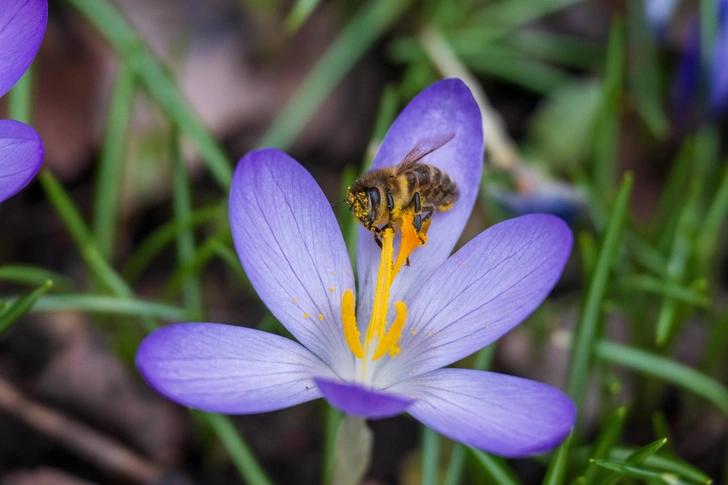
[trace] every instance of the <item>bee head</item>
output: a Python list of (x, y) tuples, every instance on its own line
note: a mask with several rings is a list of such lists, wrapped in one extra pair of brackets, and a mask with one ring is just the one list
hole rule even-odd
[(368, 229), (372, 228), (376, 219), (379, 206), (381, 202), (381, 197), (379, 189), (375, 187), (365, 187), (361, 188), (357, 187), (353, 189), (350, 187), (347, 194), (347, 201), (353, 214), (357, 220), (361, 223)]

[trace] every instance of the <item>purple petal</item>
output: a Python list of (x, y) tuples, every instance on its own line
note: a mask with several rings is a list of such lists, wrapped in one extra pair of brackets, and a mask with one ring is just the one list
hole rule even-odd
[(400, 344), (401, 352), (394, 357), (385, 356), (386, 361), (376, 369), (374, 379), (378, 386), (385, 388), (403, 379), (445, 366), (463, 358), (493, 342), (520, 323), (536, 309), (550, 292), (559, 279), (572, 248), (572, 232), (562, 220), (552, 215), (535, 214), (508, 220), (489, 228), (464, 246), (436, 271), (411, 301), (409, 314)]
[(310, 174), (293, 159), (278, 150), (264, 149), (247, 154), (238, 164), (232, 183), (230, 199), (230, 222), (237, 252), (247, 275), (260, 297), (274, 315), (301, 343), (334, 369), (341, 378), (352, 377), (354, 370), (354, 357), (345, 342), (341, 321), (341, 298), (346, 289), (355, 290), (350, 261), (341, 233), (330, 204)]
[(136, 366), (149, 384), (162, 394), (183, 405), (207, 411), (230, 414), (243, 414), (265, 412), (284, 408), (321, 397), (312, 376), (333, 375), (323, 363), (301, 345), (289, 339), (249, 328), (207, 323), (187, 323), (166, 326), (150, 334), (141, 344), (136, 354)]
[(334, 407), (348, 414), (373, 419), (378, 419), (390, 417), (400, 414), (415, 401), (405, 396), (371, 389), (355, 383), (347, 383), (326, 379), (316, 378), (315, 381), (324, 398)]
[(576, 417), (576, 407), (569, 397), (559, 390), (544, 384), (526, 379), (489, 372), (460, 369), (440, 369), (400, 383), (392, 389), (413, 396), (417, 399), (406, 411), (427, 426), (456, 441), (505, 457), (522, 457), (545, 452), (555, 447), (566, 437), (573, 425)]
[[(410, 258), (411, 266), (403, 269), (396, 279), (392, 289), (393, 298), (403, 300), (415, 283), (424, 280), (449, 256), (465, 225), (474, 205), (481, 176), (483, 159), (483, 137), (480, 111), (471, 93), (464, 83), (458, 79), (448, 79), (433, 84), (412, 100), (395, 121), (386, 136), (372, 165), (375, 169), (399, 164), (408, 152), (420, 142), (453, 132), (456, 136), (448, 143), (423, 159), (423, 163), (434, 165), (446, 172), (456, 183), (459, 190), (459, 199), (450, 211), (433, 214), (426, 246), (418, 248)], [(359, 227), (357, 260), (360, 292), (360, 301), (370, 303), (359, 307), (363, 310), (358, 320), (368, 322), (370, 308), (374, 293), (381, 251), (374, 241), (371, 232)]]
[(725, 110), (728, 105), (728, 1), (722, 1), (719, 6), (719, 24), (713, 48), (711, 68), (710, 97), (710, 112), (715, 117), (719, 117)]
[(46, 28), (48, 12), (47, 0), (3, 0), (0, 12), (0, 97), (7, 93), (16, 82), (21, 78), (32, 62), (41, 44)]
[(34, 129), (20, 122), (12, 120), (0, 120), (0, 203), (15, 194), (31, 181), (41, 167), (44, 152), (41, 139)]

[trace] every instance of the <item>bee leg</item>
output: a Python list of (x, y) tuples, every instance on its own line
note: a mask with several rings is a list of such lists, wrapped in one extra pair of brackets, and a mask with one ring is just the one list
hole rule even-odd
[(374, 240), (380, 249), (383, 249), (383, 246), (380, 233), (381, 229), (376, 228), (374, 232)]
[[(415, 217), (414, 225), (419, 237), (422, 243), (425, 244), (425, 241), (422, 236), (419, 236), (419, 234), (422, 228), (422, 222), (430, 219), (434, 211), (434, 207), (423, 207), (423, 211), (427, 213), (422, 218), (421, 213), (416, 216)], [(419, 199), (419, 197), (416, 198)], [(417, 203), (416, 206), (417, 208)]]
[(409, 267), (410, 265), (409, 256), (407, 259), (406, 257), (405, 266)]
[(413, 206), (415, 215), (413, 223), (415, 231), (418, 233), (420, 232), (422, 227), (421, 210), (422, 210), (421, 205), (421, 200), (419, 192), (415, 192), (413, 199)]

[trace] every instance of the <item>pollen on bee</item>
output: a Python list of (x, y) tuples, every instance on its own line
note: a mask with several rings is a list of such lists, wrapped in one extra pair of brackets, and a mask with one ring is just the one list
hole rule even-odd
[(323, 314), (319, 314), (318, 317), (320, 321), (323, 321), (324, 317)]
[(309, 318), (309, 314), (308, 313), (304, 313), (303, 316), (304, 320), (305, 319)]

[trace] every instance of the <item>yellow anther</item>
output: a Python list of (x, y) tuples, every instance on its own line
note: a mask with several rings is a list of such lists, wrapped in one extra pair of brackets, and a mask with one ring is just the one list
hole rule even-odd
[(361, 335), (357, 327), (355, 308), (355, 300), (354, 293), (348, 289), (344, 293), (342, 299), (342, 321), (345, 339), (354, 356), (361, 359), (365, 357), (361, 341)]
[(383, 356), (388, 352), (392, 357), (396, 355), (400, 352), (400, 348), (396, 345), (401, 337), (406, 320), (407, 314), (407, 307), (405, 303), (400, 301), (395, 302), (396, 318), (385, 335), (380, 340), (376, 351), (373, 356), (373, 360), (377, 360)]

